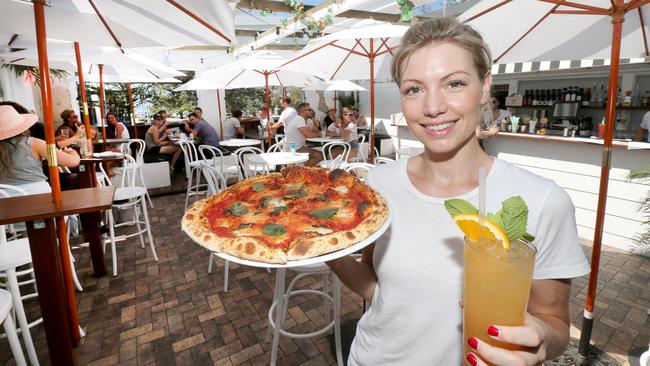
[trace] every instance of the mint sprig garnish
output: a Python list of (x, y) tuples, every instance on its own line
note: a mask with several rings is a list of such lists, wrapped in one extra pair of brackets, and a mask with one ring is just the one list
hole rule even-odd
[[(487, 213), (486, 218), (502, 228), (510, 241), (521, 239), (531, 242), (536, 238), (534, 236), (526, 232), (528, 213), (528, 208), (524, 200), (519, 196), (514, 196), (503, 201), (501, 210), (495, 213)], [(466, 200), (457, 198), (446, 200), (444, 203), (446, 209), (452, 217), (462, 214), (478, 214), (478, 209)]]

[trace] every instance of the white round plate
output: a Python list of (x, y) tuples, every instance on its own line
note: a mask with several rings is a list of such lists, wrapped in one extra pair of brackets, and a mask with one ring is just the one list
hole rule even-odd
[(237, 258), (231, 255), (223, 253), (215, 252), (216, 255), (228, 261), (248, 266), (266, 268), (287, 268), (318, 264), (343, 257), (358, 251), (375, 242), (390, 226), (392, 219), (392, 211), (388, 203), (388, 214), (384, 223), (374, 232), (367, 238), (353, 245), (353, 246), (320, 256), (294, 261), (290, 261), (285, 264), (278, 264), (261, 262)]

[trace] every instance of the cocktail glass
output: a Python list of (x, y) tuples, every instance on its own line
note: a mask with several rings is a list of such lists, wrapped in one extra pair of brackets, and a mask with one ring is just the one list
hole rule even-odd
[[(511, 241), (509, 249), (503, 248), (500, 242), (493, 239), (486, 238), (475, 241), (465, 238), (464, 251), (464, 300), (463, 338), (466, 342), (469, 337), (474, 337), (498, 347), (509, 349), (517, 349), (511, 345), (496, 341), (488, 335), (487, 328), (491, 325), (498, 325), (515, 326), (523, 324), (532, 281), (536, 249), (532, 244), (522, 240)], [(473, 351), (465, 342), (465, 355)]]

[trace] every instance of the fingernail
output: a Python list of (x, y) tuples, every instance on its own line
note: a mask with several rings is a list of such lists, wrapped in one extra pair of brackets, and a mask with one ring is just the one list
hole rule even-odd
[(466, 359), (471, 365), (476, 366), (478, 361), (476, 356), (474, 354), (470, 353), (466, 355)]
[(469, 338), (468, 338), (467, 342), (470, 347), (476, 350), (478, 346), (478, 342), (476, 338), (472, 337), (471, 337)]
[(488, 334), (494, 337), (500, 336), (499, 335), (499, 329), (496, 327), (492, 325), (490, 325), (487, 330)]

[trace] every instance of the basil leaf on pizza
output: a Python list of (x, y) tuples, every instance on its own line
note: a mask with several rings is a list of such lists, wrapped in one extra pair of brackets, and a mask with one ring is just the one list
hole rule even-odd
[(350, 174), (342, 170), (331, 171), (320, 168), (294, 166), (283, 169), (281, 173), (273, 173), (255, 176), (235, 184), (213, 196), (196, 202), (188, 208), (182, 220), (182, 228), (194, 241), (213, 251), (229, 254), (238, 258), (269, 263), (280, 263), (314, 257), (350, 247), (368, 237), (384, 224), (388, 216), (388, 207), (382, 196)]

